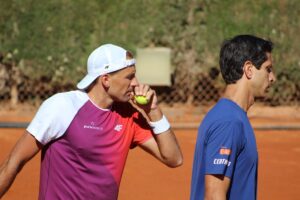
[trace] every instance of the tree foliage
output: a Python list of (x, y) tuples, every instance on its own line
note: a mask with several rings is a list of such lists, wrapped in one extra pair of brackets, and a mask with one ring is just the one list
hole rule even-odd
[[(93, 49), (104, 43), (113, 43), (118, 44), (134, 52), (137, 47), (143, 47), (164, 46), (172, 49), (172, 63), (175, 73), (175, 84), (182, 81), (186, 84), (181, 93), (185, 95), (192, 92), (198, 82), (199, 74), (209, 73), (210, 69), (218, 66), (218, 57), (220, 45), (223, 40), (238, 34), (252, 34), (262, 37), (271, 39), (275, 44), (274, 58), (276, 71), (285, 71), (290, 68), (299, 68), (300, 64), (298, 56), (300, 39), (298, 35), (299, 30), (300, 6), (297, 0), (284, 1), (278, 0), (269, 0), (265, 1), (253, 0), (238, 1), (234, 0), (221, 1), (215, 0), (125, 0), (121, 1), (111, 0), (91, 1), (78, 0), (74, 1), (68, 0), (14, 0), (8, 1), (2, 0), (0, 8), (0, 51), (4, 56), (5, 61), (14, 62), (21, 72), (34, 79), (40, 79), (40, 77), (49, 77), (51, 83), (75, 83), (84, 75), (87, 56)], [(295, 82), (290, 84), (299, 86), (300, 74), (299, 70), (294, 70), (293, 75)], [(281, 82), (287, 80), (283, 78), (278, 80), (278, 87), (282, 86)]]

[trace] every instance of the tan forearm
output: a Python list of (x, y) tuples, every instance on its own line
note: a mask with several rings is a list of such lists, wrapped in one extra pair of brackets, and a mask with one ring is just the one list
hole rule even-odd
[(169, 130), (165, 132), (158, 135), (155, 135), (155, 137), (158, 147), (161, 157), (162, 161), (167, 165), (170, 167), (177, 167), (183, 164), (183, 158), (179, 145), (175, 136), (171, 129), (169, 129)]
[(41, 147), (41, 145), (37, 142), (33, 136), (26, 131), (25, 132), (14, 147), (8, 158), (4, 161), (0, 168), (0, 198), (2, 197), (12, 184), (18, 173), (22, 168), (33, 156), (37, 154)]
[[(182, 154), (179, 145), (175, 136), (171, 128), (163, 132), (158, 134), (154, 134), (162, 160), (164, 163), (170, 167), (176, 167), (181, 165), (183, 161)], [(157, 108), (151, 110), (148, 114), (148, 117), (151, 122), (156, 122), (162, 119), (163, 118), (163, 114), (159, 107), (155, 107)]]
[(230, 179), (226, 177), (223, 175), (206, 175), (205, 178), (205, 200), (226, 200), (227, 196), (227, 192), (230, 184)]
[(12, 184), (20, 168), (21, 167), (14, 167), (10, 158), (7, 158), (1, 166), (0, 169), (0, 198), (5, 194)]

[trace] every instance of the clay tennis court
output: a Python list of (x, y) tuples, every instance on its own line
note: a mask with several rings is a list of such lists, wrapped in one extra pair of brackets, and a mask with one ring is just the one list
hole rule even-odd
[[(131, 151), (124, 172), (119, 195), (119, 200), (184, 200), (189, 199), (190, 182), (194, 147), (196, 138), (196, 129), (174, 129), (184, 154), (184, 165), (179, 168), (172, 169), (165, 167), (138, 148)], [(258, 199), (265, 200), (294, 200), (299, 199), (300, 195), (300, 130), (255, 130), (258, 146), (258, 150), (260, 159), (259, 168), (259, 172)], [(19, 199), (28, 200), (37, 199), (39, 178), (39, 163), (40, 155), (36, 155), (23, 169), (16, 179), (14, 183), (3, 199), (4, 200), (12, 200)], [(12, 147), (25, 129), (2, 128), (0, 131), (0, 163), (5, 158)]]

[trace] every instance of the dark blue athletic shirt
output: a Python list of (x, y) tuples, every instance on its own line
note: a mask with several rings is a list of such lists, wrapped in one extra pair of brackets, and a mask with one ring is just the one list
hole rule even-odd
[(200, 200), (204, 199), (205, 187), (205, 174), (216, 174), (223, 175), (231, 179), (231, 183), (227, 195), (227, 200), (252, 200), (256, 199), (257, 187), (257, 174), (258, 156), (255, 136), (246, 112), (234, 102), (228, 99), (222, 98), (207, 114), (198, 130), (198, 134), (195, 151), (193, 167), (190, 200)]

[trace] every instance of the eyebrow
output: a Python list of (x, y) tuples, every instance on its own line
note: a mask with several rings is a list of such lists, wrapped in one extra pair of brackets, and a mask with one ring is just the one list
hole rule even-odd
[(273, 65), (271, 64), (269, 65), (267, 65), (266, 68), (273, 68)]
[(135, 76), (136, 74), (136, 70), (135, 70), (131, 72), (126, 75), (126, 77)]

